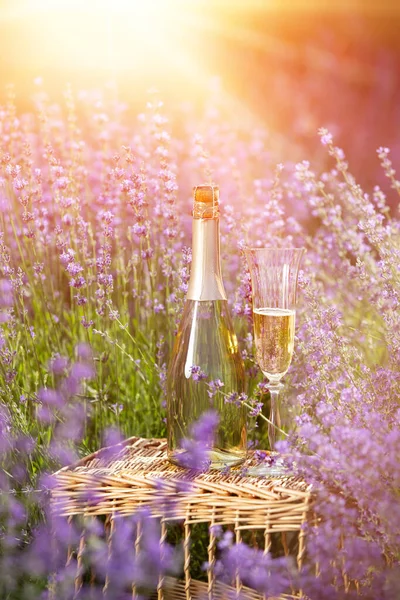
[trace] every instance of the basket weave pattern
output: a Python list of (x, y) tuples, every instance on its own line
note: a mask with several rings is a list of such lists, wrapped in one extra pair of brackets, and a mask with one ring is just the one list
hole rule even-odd
[[(311, 488), (296, 477), (270, 479), (246, 476), (246, 468), (252, 464), (252, 459), (226, 474), (216, 471), (191, 476), (190, 491), (180, 492), (179, 482), (188, 481), (188, 473), (168, 462), (166, 454), (166, 441), (162, 439), (145, 439), (133, 437), (116, 446), (102, 449), (71, 466), (65, 467), (55, 474), (55, 484), (52, 491), (52, 504), (54, 512), (71, 520), (77, 515), (87, 518), (106, 516), (105, 525), (111, 553), (111, 543), (115, 519), (134, 514), (138, 508), (146, 506), (161, 523), (160, 547), (167, 537), (167, 522), (183, 521), (184, 581), (178, 581), (171, 578), (160, 578), (156, 595), (159, 600), (167, 599), (186, 600), (205, 598), (209, 600), (237, 597), (253, 599), (262, 599), (259, 594), (244, 587), (237, 576), (230, 587), (215, 581), (214, 567), (216, 560), (217, 541), (211, 530), (209, 536), (207, 582), (191, 580), (190, 569), (191, 526), (196, 523), (227, 526), (233, 530), (235, 543), (241, 543), (243, 531), (263, 531), (263, 552), (270, 551), (273, 534), (279, 532), (285, 553), (287, 553), (286, 532), (298, 532), (297, 566), (301, 568), (305, 552), (305, 537), (302, 525), (309, 515), (312, 502)], [(76, 552), (77, 570), (75, 585), (77, 599), (82, 585), (82, 558), (85, 547), (84, 530)], [(140, 552), (140, 530), (134, 543), (136, 552)], [(131, 598), (137, 597), (134, 585)], [(293, 594), (284, 598), (298, 597), (293, 589)], [(107, 596), (107, 580), (103, 592)]]

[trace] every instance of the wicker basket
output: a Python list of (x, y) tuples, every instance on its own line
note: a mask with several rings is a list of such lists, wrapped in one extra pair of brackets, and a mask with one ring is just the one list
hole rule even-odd
[[(270, 479), (245, 476), (243, 467), (232, 470), (227, 474), (212, 471), (193, 477), (189, 493), (176, 494), (176, 482), (187, 480), (187, 472), (171, 464), (166, 458), (166, 440), (131, 438), (121, 444), (100, 450), (71, 466), (66, 467), (55, 473), (55, 484), (52, 491), (52, 505), (55, 513), (71, 520), (78, 515), (87, 519), (105, 515), (105, 527), (111, 541), (114, 519), (132, 515), (140, 507), (147, 506), (153, 517), (161, 520), (160, 545), (166, 539), (168, 522), (183, 520), (184, 578), (181, 582), (167, 577), (160, 579), (155, 597), (161, 600), (219, 599), (237, 597), (261, 600), (260, 595), (244, 586), (237, 576), (231, 587), (215, 581), (214, 567), (216, 559), (217, 541), (213, 534), (209, 534), (207, 552), (207, 581), (203, 582), (192, 579), (190, 571), (191, 560), (190, 549), (192, 525), (198, 523), (226, 526), (232, 530), (237, 544), (250, 531), (262, 539), (264, 552), (268, 552), (276, 533), (280, 537), (284, 554), (288, 554), (287, 536), (297, 531), (298, 540), (296, 554), (297, 566), (301, 568), (305, 552), (305, 536), (302, 525), (309, 516), (312, 501), (311, 488), (298, 478), (292, 477)], [(83, 575), (82, 558), (85, 546), (84, 530), (78, 547), (75, 551), (77, 559), (77, 571), (75, 585), (77, 598), (82, 584)], [(170, 490), (174, 508), (167, 503), (160, 503), (160, 480), (164, 492)], [(298, 590), (293, 590), (286, 598), (298, 597)], [(135, 540), (136, 551), (140, 553), (140, 539)], [(253, 464), (250, 458), (244, 468)], [(132, 599), (137, 596), (133, 586)], [(107, 581), (103, 591), (107, 594)]]

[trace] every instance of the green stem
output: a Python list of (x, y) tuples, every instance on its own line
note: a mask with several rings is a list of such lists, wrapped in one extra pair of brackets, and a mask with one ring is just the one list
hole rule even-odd
[[(264, 420), (271, 426), (273, 427), (282, 434), (287, 437), (288, 435), (288, 433), (287, 433), (279, 427), (264, 415), (261, 413), (258, 415)], [(242, 401), (242, 404), (247, 408), (251, 410), (254, 408), (251, 405), (244, 401)]]

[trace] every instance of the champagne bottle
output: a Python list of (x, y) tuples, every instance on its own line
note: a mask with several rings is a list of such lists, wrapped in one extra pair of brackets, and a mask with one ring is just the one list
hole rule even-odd
[[(236, 403), (227, 401), (227, 397), (235, 392), (240, 395), (244, 390), (244, 367), (231, 319), (221, 274), (219, 220), (219, 191), (217, 186), (203, 185), (194, 188), (192, 263), (188, 290), (182, 317), (175, 341), (167, 377), (167, 407), (168, 453), (169, 459), (176, 464), (185, 464), (183, 439), (190, 437), (191, 426), (206, 411), (214, 410), (218, 412), (219, 422), (213, 446), (209, 451), (209, 461), (212, 468), (221, 468), (242, 462), (246, 456), (247, 441), (246, 434), (246, 409)], [(210, 391), (209, 382), (218, 380), (225, 385), (214, 395)], [(198, 370), (205, 375), (205, 379), (198, 382)]]

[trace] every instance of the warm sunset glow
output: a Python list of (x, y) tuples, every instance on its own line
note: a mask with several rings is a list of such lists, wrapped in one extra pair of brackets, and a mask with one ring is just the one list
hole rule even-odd
[[(163, 86), (165, 82), (176, 88), (189, 85), (193, 91), (202, 87), (216, 72), (219, 43), (231, 43), (279, 54), (281, 45), (278, 38), (254, 32), (242, 18), (247, 15), (264, 13), (278, 9), (284, 11), (288, 8), (286, 1), (269, 0), (127, 0), (13, 0), (0, 13), (0, 20), (8, 23), (10, 32), (17, 27), (18, 35), (11, 38), (20, 67), (21, 74), (37, 69), (35, 75), (41, 76), (45, 70), (55, 80), (63, 73), (66, 79), (85, 73), (89, 81), (98, 75), (127, 80), (133, 83)], [(227, 74), (235, 72), (235, 63), (227, 65)]]
[(130, 68), (134, 70), (154, 68), (154, 63), (159, 59), (166, 59), (176, 51), (174, 40), (176, 32), (175, 27), (175, 20), (178, 3), (165, 0), (152, 0), (145, 2), (138, 0), (87, 0), (83, 3), (76, 0), (28, 0), (15, 3), (12, 13), (15, 17), (26, 21), (26, 34), (39, 38), (38, 53), (46, 60), (58, 63), (59, 67), (74, 68), (79, 69), (86, 66), (96, 69), (108, 69), (112, 72), (117, 69)]
[[(116, 81), (134, 99), (151, 87), (158, 87), (163, 94), (176, 98), (203, 99), (213, 78), (221, 74), (221, 43), (267, 44), (269, 39), (259, 41), (249, 32), (242, 18), (243, 3), (231, 3), (218, 0), (84, 0), (14, 0), (0, 12), (0, 19), (10, 35), (9, 47), (14, 49), (11, 57), (14, 67), (9, 63), (7, 68), (25, 85), (36, 77), (43, 77), (47, 90), (59, 89), (68, 81), (80, 88), (93, 88), (108, 80)], [(235, 60), (223, 68), (228, 76), (236, 72)], [(261, 10), (259, 1), (246, 3), (247, 9)], [(232, 95), (225, 102), (238, 104)], [(262, 11), (273, 4), (264, 1)]]
[[(301, 101), (293, 103), (293, 89), (297, 98), (302, 95), (302, 79), (309, 71), (331, 83), (336, 61), (340, 61), (340, 77), (366, 85), (375, 79), (373, 69), (358, 58), (348, 59), (345, 45), (334, 53), (330, 47), (330, 34), (342, 39), (346, 25), (341, 18), (333, 19), (344, 0), (329, 6), (329, 32), (326, 43), (310, 41), (309, 31), (319, 31), (318, 7), (327, 5), (328, 0), (0, 0), (0, 53), (2, 57), (2, 79), (4, 83), (14, 83), (20, 102), (28, 103), (32, 82), (40, 76), (48, 93), (59, 93), (69, 82), (74, 89), (98, 89), (111, 80), (115, 82), (122, 95), (132, 103), (140, 104), (150, 88), (157, 88), (165, 100), (171, 99), (175, 103), (186, 100), (200, 104), (210, 92), (210, 81), (219, 79), (225, 107), (229, 105), (234, 113), (253, 115), (257, 113), (269, 119), (273, 127), (291, 122), (303, 134), (316, 129), (318, 123), (310, 117), (308, 121), (293, 116), (297, 109), (302, 110)], [(312, 103), (312, 96), (307, 96), (305, 102)], [(378, 21), (372, 20), (376, 29)]]

